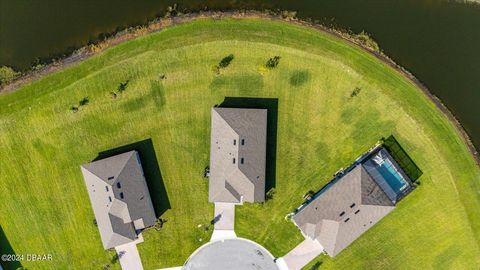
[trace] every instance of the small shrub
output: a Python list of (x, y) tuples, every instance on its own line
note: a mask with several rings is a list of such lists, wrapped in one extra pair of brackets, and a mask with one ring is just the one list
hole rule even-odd
[(224, 68), (228, 67), (234, 58), (234, 56), (235, 55), (231, 54), (225, 57), (219, 62), (218, 67), (220, 68)]
[(117, 97), (117, 93), (112, 91), (111, 93), (110, 91), (110, 95), (112, 99), (116, 99)]
[(281, 57), (279, 56), (274, 56), (274, 57), (269, 59), (266, 63), (265, 66), (269, 69), (274, 69), (279, 63)]
[(311, 270), (316, 270), (320, 269), (320, 267), (322, 264), (322, 262), (320, 261), (316, 262), (310, 269)]
[(160, 80), (165, 80), (166, 79), (166, 75), (164, 74), (160, 74), (159, 77)]
[(129, 80), (124, 81), (126, 82), (121, 82), (117, 88), (118, 92), (121, 93), (125, 91), (128, 85), (129, 81)]
[(10, 83), (20, 75), (20, 73), (15, 71), (13, 68), (7, 66), (4, 66), (0, 67), (0, 85), (4, 85)]
[(352, 98), (356, 96), (361, 92), (361, 88), (359, 87), (355, 87), (355, 88), (352, 92), (350, 96), (351, 98), (352, 96)]
[(297, 12), (295, 11), (291, 11), (285, 10), (281, 12), (281, 15), (283, 19), (291, 20), (296, 18)]
[(89, 97), (84, 97), (81, 101), (80, 99), (79, 106), (83, 106), (88, 105), (89, 101)]
[(176, 3), (172, 6), (168, 6), (164, 16), (166, 18), (174, 17), (178, 15), (179, 15), (179, 13), (177, 9), (178, 7)]
[(361, 44), (363, 46), (372, 50), (376, 52), (380, 52), (381, 51), (379, 46), (377, 42), (367, 33), (364, 31), (362, 31), (362, 32), (353, 36), (354, 40)]
[(315, 194), (316, 193), (312, 190), (309, 190), (303, 197), (303, 199), (308, 200), (310, 200)]
[(269, 200), (273, 199), (273, 195), (274, 196), (276, 192), (275, 188), (271, 188), (266, 194), (266, 199)]
[(164, 225), (167, 221), (167, 220), (160, 218), (158, 218), (154, 226), (154, 228), (158, 231), (162, 229)]

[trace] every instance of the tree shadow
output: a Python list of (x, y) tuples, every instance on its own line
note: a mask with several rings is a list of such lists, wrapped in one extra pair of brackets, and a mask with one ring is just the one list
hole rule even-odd
[(388, 136), (390, 137), (383, 139), (383, 142), (385, 147), (398, 164), (412, 181), (412, 182), (416, 182), (423, 173), (421, 170), (411, 158), (399, 143), (393, 135)]
[[(11, 255), (15, 255), (16, 254), (13, 249), (8, 240), (4, 232), (2, 227), (0, 225), (0, 251), (1, 255), (7, 254)], [(18, 261), (12, 260), (14, 261), (6, 261), (2, 260), (1, 262), (1, 266), (6, 270), (15, 270), (22, 267), (21, 263)]]
[(168, 197), (155, 152), (151, 138), (137, 142), (101, 152), (98, 155), (94, 160), (95, 161), (116, 155), (134, 150), (136, 150), (139, 154), (147, 184), (157, 218), (159, 217), (169, 209), (171, 209), (171, 206)]
[(278, 98), (258, 98), (236, 97), (225, 97), (224, 101), (217, 107), (238, 108), (244, 108), (267, 109), (267, 139), (266, 162), (266, 185), (265, 187), (266, 193), (276, 187), (276, 163), (277, 131), (278, 109)]

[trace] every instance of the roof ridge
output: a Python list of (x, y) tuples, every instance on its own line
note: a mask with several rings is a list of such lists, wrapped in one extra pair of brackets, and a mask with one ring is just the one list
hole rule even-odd
[(136, 150), (131, 150), (133, 151), (126, 152), (123, 154), (130, 153), (130, 155), (125, 160), (125, 161), (121, 167), (120, 171), (115, 176), (113, 183), (116, 183), (119, 175), (121, 175), (124, 171), (127, 163), (129, 162), (133, 155), (135, 152), (135, 154), (138, 153)]

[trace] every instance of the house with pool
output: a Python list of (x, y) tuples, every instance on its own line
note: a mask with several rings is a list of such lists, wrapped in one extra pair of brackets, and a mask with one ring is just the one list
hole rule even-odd
[(317, 193), (306, 203), (298, 208), (292, 218), (293, 221), (305, 237), (319, 243), (327, 254), (334, 257), (387, 215), (394, 210), (399, 201), (412, 191), (414, 187), (411, 180), (384, 146), (378, 145), (355, 161), (350, 167), (338, 173), (334, 179)]

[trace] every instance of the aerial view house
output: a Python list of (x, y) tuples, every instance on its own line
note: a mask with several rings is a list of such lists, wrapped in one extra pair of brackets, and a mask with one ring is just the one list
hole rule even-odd
[(81, 168), (92, 206), (99, 231), (104, 248), (108, 249), (137, 240), (142, 229), (155, 225), (156, 217), (144, 175), (139, 156), (137, 151), (128, 152), (82, 165)]
[(267, 109), (222, 108), (217, 107), (212, 109), (211, 114), (211, 135), (210, 158), (209, 201), (214, 202), (236, 203), (251, 202), (263, 202), (265, 199), (265, 177), (266, 155), (267, 115)]
[(304, 236), (319, 242), (330, 256), (334, 257), (394, 209), (398, 201), (409, 193), (413, 188), (412, 182), (384, 147), (378, 146), (360, 158), (351, 166), (340, 174), (313, 197), (310, 201), (298, 208), (292, 219), (299, 228)]

